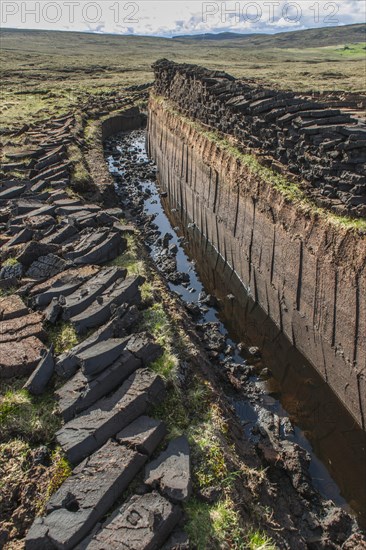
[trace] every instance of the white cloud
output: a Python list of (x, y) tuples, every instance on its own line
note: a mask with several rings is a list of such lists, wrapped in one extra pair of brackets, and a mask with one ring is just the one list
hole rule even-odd
[(365, 22), (365, 4), (363, 0), (318, 1), (314, 0), (273, 0), (244, 1), (232, 0), (228, 1), (168, 0), (137, 0), (133, 1), (111, 0), (71, 0), (41, 1), (19, 0), (11, 1), (3, 0), (1, 8), (1, 23), (4, 28), (23, 28), (86, 31), (125, 34), (139, 34), (165, 36), (227, 31), (247, 33), (264, 32), (272, 33), (287, 30), (320, 27), (327, 25), (341, 25), (355, 23)]

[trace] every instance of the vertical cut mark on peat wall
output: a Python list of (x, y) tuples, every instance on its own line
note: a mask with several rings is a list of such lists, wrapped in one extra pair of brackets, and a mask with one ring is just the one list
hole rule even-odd
[(296, 307), (297, 311), (300, 311), (301, 292), (302, 288), (302, 282), (303, 260), (303, 243), (304, 242), (300, 241), (299, 245), (299, 257), (298, 278), (297, 284), (296, 301)]
[(333, 309), (333, 313), (332, 334), (332, 347), (334, 347), (336, 342), (336, 334), (337, 314), (337, 303), (338, 283), (338, 273), (339, 272), (335, 271), (334, 288)]
[(359, 289), (360, 285), (359, 280), (359, 275), (360, 274), (356, 273), (355, 280), (355, 332), (354, 343), (353, 360), (356, 365), (357, 361), (358, 349), (359, 327), (360, 305), (360, 295)]
[(273, 284), (274, 267), (275, 259), (276, 238), (276, 227), (274, 224), (273, 229), (273, 233), (272, 252), (271, 259), (270, 278), (270, 283)]

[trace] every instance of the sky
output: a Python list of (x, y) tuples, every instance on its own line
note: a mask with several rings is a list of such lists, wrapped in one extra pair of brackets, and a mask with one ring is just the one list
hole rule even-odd
[(115, 0), (59, 0), (55, 1), (49, 0), (32, 1), (28, 0), (1, 0), (1, 27), (6, 28), (40, 29), (122, 34), (151, 35), (168, 37), (186, 34), (216, 33), (227, 31), (239, 33), (272, 33), (328, 26), (335, 26), (365, 22), (366, 18), (365, 14), (366, 4), (365, 0), (298, 0), (216, 1), (180, 0), (137, 0), (133, 1)]

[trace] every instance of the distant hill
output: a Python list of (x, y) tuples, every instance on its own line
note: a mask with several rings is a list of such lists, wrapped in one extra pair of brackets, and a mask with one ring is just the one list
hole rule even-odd
[(179, 35), (171, 37), (176, 40), (182, 39), (187, 40), (187, 39), (198, 40), (213, 40), (217, 41), (221, 40), (240, 39), (244, 39), (256, 37), (267, 36), (266, 34), (257, 33), (249, 34), (244, 34), (232, 32), (222, 32), (218, 33), (208, 33), (193, 35)]
[(231, 32), (215, 33), (210, 33), (195, 35), (186, 35), (173, 37), (174, 40), (187, 42), (206, 41), (228, 41), (236, 43), (244, 43), (248, 46), (268, 48), (268, 47), (291, 48), (302, 48), (330, 46), (341, 44), (353, 43), (366, 41), (366, 24), (356, 24), (336, 27), (325, 27), (296, 31), (284, 32), (273, 34), (242, 34)]

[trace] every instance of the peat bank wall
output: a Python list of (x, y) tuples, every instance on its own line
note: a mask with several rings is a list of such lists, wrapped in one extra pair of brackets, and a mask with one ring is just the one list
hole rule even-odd
[[(236, 81), (228, 75), (188, 65), (179, 65), (163, 60), (155, 64), (155, 90), (149, 101), (148, 142), (150, 154), (158, 165), (160, 184), (169, 192), (171, 204), (184, 210), (237, 274), (252, 297), (321, 374), (361, 426), (365, 427), (366, 405), (366, 236), (362, 230), (366, 201), (365, 185), (359, 149), (365, 138), (365, 128), (359, 121), (339, 111), (290, 93), (262, 89), (255, 85)], [(341, 217), (346, 213), (355, 217), (353, 223)], [(278, 124), (279, 117), (286, 122), (283, 127)]]

